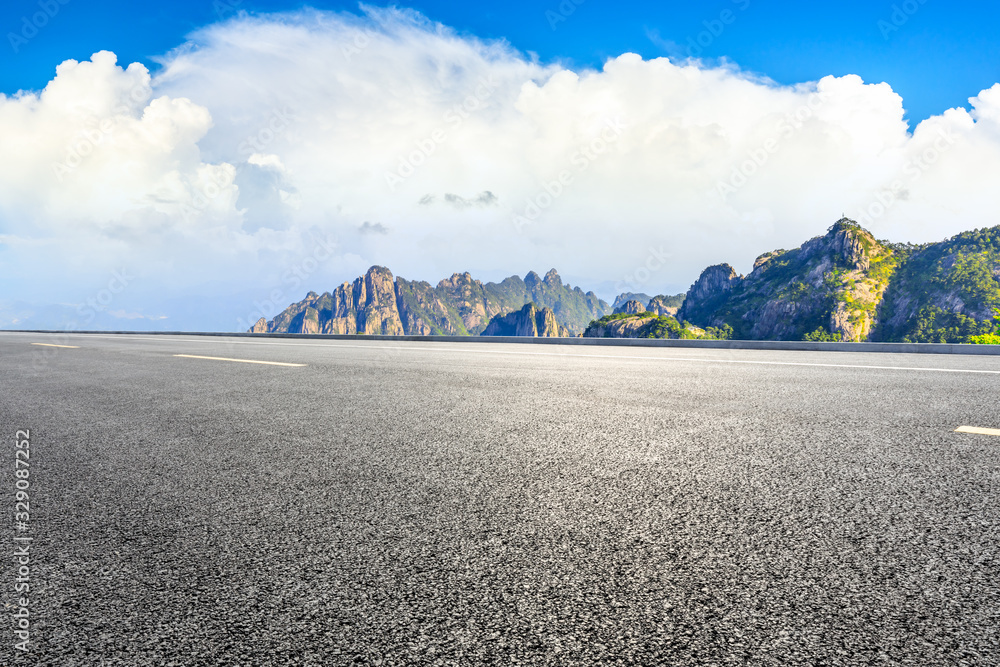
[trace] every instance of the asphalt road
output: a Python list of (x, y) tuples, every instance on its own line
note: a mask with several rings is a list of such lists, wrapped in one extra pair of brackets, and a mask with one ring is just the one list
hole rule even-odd
[[(30, 429), (30, 526), (8, 529), (0, 584), (8, 610), (16, 609), (14, 537), (31, 535), (29, 653), (14, 650), (15, 634), (7, 632), (0, 661), (30, 665), (662, 664), (695, 665), (1000, 664), (1000, 437), (954, 432), (960, 426), (1000, 428), (1000, 357), (447, 344), (19, 334), (0, 334), (0, 430), (3, 434), (2, 502), (14, 513), (15, 431)], [(293, 367), (196, 358), (197, 355), (306, 365)]]

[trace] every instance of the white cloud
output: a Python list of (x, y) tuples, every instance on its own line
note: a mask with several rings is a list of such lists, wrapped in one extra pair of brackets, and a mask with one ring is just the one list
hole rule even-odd
[(42, 92), (0, 98), (0, 153), (8, 158), (0, 163), (0, 211), (6, 226), (17, 230), (25, 220), (43, 228), (62, 231), (67, 227), (122, 225), (136, 220), (127, 214), (145, 210), (166, 215), (174, 224), (182, 224), (181, 208), (191, 203), (199, 180), (212, 179), (231, 189), (231, 178), (229, 165), (207, 165), (201, 162), (198, 143), (212, 125), (209, 111), (184, 98), (153, 97), (148, 70), (136, 63), (123, 70), (112, 53), (100, 51), (89, 62), (66, 61), (57, 68), (56, 76)]
[[(115, 266), (137, 266), (135, 294), (249, 291), (293, 301), (308, 289), (326, 289), (375, 262), (407, 277), (434, 280), (462, 269), (490, 278), (554, 266), (573, 282), (654, 292), (684, 287), (708, 264), (727, 260), (745, 271), (757, 254), (774, 247), (794, 247), (844, 214), (865, 220), (878, 236), (915, 241), (938, 239), (968, 228), (994, 224), (998, 199), (989, 177), (1000, 169), (1000, 84), (970, 99), (970, 109), (947, 110), (907, 133), (902, 100), (886, 83), (866, 84), (854, 75), (782, 87), (732, 68), (622, 54), (597, 71), (572, 71), (528, 59), (504, 43), (475, 40), (404, 10), (367, 8), (363, 16), (310, 11), (267, 17), (243, 17), (202, 29), (182, 48), (166, 56), (154, 81), (140, 64), (119, 68), (112, 53), (96, 53), (90, 62), (66, 61), (45, 91), (0, 99), (0, 258), (15, 264), (29, 257), (45, 269), (49, 298), (56, 301), (75, 270), (93, 277), (83, 290), (95, 290)], [(651, 248), (669, 247), (673, 260), (643, 283), (620, 284), (646, 261)], [(321, 265), (292, 280), (287, 275), (331, 235), (342, 243)], [(38, 298), (45, 290), (36, 283), (16, 282), (14, 288)], [(393, 233), (358, 234), (370, 219)]]

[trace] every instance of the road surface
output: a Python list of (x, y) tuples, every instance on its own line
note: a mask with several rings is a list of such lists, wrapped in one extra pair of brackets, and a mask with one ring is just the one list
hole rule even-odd
[(1000, 436), (955, 432), (960, 427), (1000, 429), (1000, 357), (419, 343), (3, 333), (0, 337), (0, 427), (4, 432), (3, 502), (15, 513), (15, 432), (30, 430), (30, 525), (9, 528), (3, 574), (7, 611), (17, 610), (15, 537), (30, 536), (30, 643), (27, 655), (6, 642), (12, 664), (72, 665), (735, 664), (1000, 664)]

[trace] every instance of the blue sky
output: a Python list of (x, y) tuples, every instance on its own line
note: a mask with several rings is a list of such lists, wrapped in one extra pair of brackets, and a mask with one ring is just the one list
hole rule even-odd
[[(716, 0), (709, 2), (607, 2), (602, 0), (531, 2), (485, 0), (461, 3), (423, 0), (402, 4), (467, 34), (485, 38), (503, 38), (519, 51), (536, 53), (543, 62), (559, 61), (571, 67), (600, 67), (606, 59), (631, 51), (646, 57), (686, 55), (691, 44), (697, 44), (702, 58), (727, 60), (784, 84), (815, 80), (827, 75), (859, 74), (867, 83), (885, 81), (903, 97), (910, 125), (947, 108), (967, 105), (967, 99), (1000, 79), (1000, 8), (996, 3), (960, 1), (865, 2), (858, 0), (820, 3)], [(180, 0), (171, 3), (113, 2), (106, 0), (7, 0), (0, 9), (0, 22), (5, 38), (0, 54), (0, 92), (42, 88), (52, 77), (57, 64), (69, 58), (84, 60), (102, 48), (116, 53), (121, 63), (142, 62), (155, 71), (155, 58), (182, 44), (191, 31), (244, 11), (253, 14), (301, 8), (303, 3), (251, 0)], [(26, 24), (47, 6), (51, 16), (30, 40), (12, 46), (10, 35), (32, 35)], [(357, 2), (313, 2), (307, 6), (340, 11), (358, 11)]]
[(581, 0), (459, 3), (423, 0), (397, 6), (324, 1), (306, 5), (268, 0), (208, 0), (149, 3), (96, 0), (6, 0), (0, 7), (0, 273), (9, 278), (0, 297), (0, 327), (21, 326), (48, 313), (45, 326), (62, 326), (100, 295), (101, 327), (238, 330), (313, 291), (327, 291), (378, 264), (405, 278), (435, 283), (457, 271), (488, 281), (556, 268), (565, 280), (610, 300), (623, 291), (678, 294), (707, 266), (727, 262), (745, 274), (762, 251), (799, 246), (847, 213), (884, 240), (926, 242), (996, 223), (1000, 151), (1000, 11), (995, 4), (911, 0), (823, 3), (724, 0), (652, 3)]

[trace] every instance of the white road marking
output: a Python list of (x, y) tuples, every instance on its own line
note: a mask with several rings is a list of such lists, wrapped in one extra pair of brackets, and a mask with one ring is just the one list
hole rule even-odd
[[(478, 353), (551, 356), (612, 359), (627, 359), (647, 361), (674, 361), (678, 362), (693, 361), (708, 363), (719, 363), (765, 365), (818, 367), (887, 370), (928, 371), (937, 372), (966, 373), (1000, 374), (1000, 370), (947, 369), (943, 368), (921, 367), (907, 367), (837, 364), (829, 364), (810, 362), (787, 362), (752, 360), (715, 359), (698, 357), (666, 357), (622, 355), (580, 354), (541, 352), (492, 350), (467, 349), (447, 350), (431, 348), (402, 348), (427, 351), (448, 351)], [(377, 349), (374, 345), (363, 346), (343, 345), (341, 347), (349, 347)]]
[(32, 345), (43, 346), (62, 348), (66, 348), (79, 349), (80, 346), (51, 344), (33, 342)]
[(961, 426), (954, 432), (963, 433), (978, 434), (983, 435), (1000, 436), (1000, 429), (983, 428), (967, 426)]
[[(983, 374), (1000, 375), (1000, 370), (957, 369), (930, 367), (881, 366), (872, 365), (840, 364), (810, 362), (790, 362), (755, 360), (716, 359), (700, 357), (679, 356), (675, 357), (597, 354), (575, 354), (568, 352), (534, 352), (523, 350), (507, 350), (435, 347), (414, 347), (410, 345), (399, 345), (393, 349), (400, 351), (461, 352), (485, 354), (525, 355), (614, 359), (629, 359), (647, 361), (699, 362), (706, 363), (841, 368), (875, 370), (918, 371), (948, 373)], [(208, 337), (196, 339), (181, 339), (166, 337), (144, 337), (91, 334), (75, 334), (98, 338), (109, 338), (121, 340), (146, 340), (164, 342), (208, 343), (305, 347), (346, 348), (378, 350), (395, 341), (375, 341), (366, 345), (346, 344), (339, 340), (331, 340), (323, 343), (252, 341)], [(645, 348), (651, 350), (683, 350), (692, 348)], [(510, 345), (524, 345), (520, 343), (510, 343)], [(482, 344), (486, 347), (490, 344)]]
[(259, 364), (292, 367), (303, 367), (307, 364), (279, 362), (241, 359), (194, 355), (176, 354), (173, 357), (178, 357), (208, 360), (215, 360), (235, 362)]

